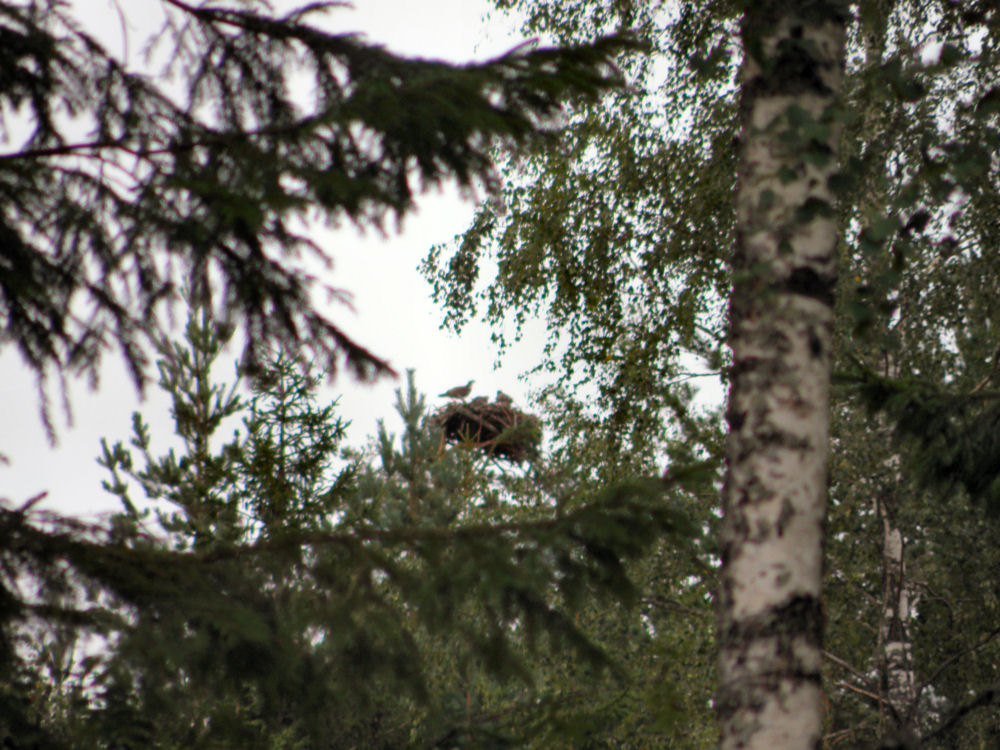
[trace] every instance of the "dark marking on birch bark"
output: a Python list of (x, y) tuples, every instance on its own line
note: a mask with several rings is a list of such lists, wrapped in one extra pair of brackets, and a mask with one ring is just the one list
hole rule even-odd
[(790, 501), (786, 498), (783, 503), (781, 511), (776, 522), (776, 529), (778, 537), (783, 537), (785, 529), (788, 523), (795, 515), (795, 511)]
[(795, 451), (809, 451), (813, 447), (808, 439), (771, 426), (763, 426), (759, 429), (754, 431), (755, 445), (747, 446), (753, 454), (766, 447), (773, 446)]
[(732, 363), (729, 374), (731, 382), (736, 380), (748, 373), (755, 371), (759, 358), (753, 357), (744, 357)]
[(814, 358), (820, 358), (823, 354), (823, 344), (822, 342), (814, 330), (810, 329), (808, 333), (808, 345), (810, 353)]
[[(777, 23), (793, 14), (802, 22), (818, 26), (828, 21), (842, 26), (850, 16), (848, 3), (838, 0), (832, 0), (804, 3), (793, 0), (773, 0), (757, 3), (754, 14), (746, 14), (741, 36), (745, 41), (745, 52), (757, 61), (761, 69), (758, 75), (743, 83), (740, 109), (747, 107), (759, 96), (799, 95), (810, 92), (824, 97), (833, 93), (819, 72), (830, 63), (817, 58), (817, 52), (809, 40), (803, 38), (803, 23), (798, 23), (789, 28), (787, 37), (779, 40), (770, 55), (766, 53), (762, 45), (754, 44), (756, 40), (767, 37)], [(746, 123), (745, 112), (741, 111), (741, 120)]]
[(836, 274), (821, 274), (808, 267), (795, 268), (784, 283), (784, 290), (788, 292), (817, 299), (827, 305), (832, 307), (834, 303), (834, 289), (836, 281)]
[(728, 410), (726, 413), (726, 419), (729, 426), (733, 432), (739, 431), (745, 423), (747, 415), (747, 411), (742, 411)]
[(746, 663), (741, 654), (744, 645), (771, 642), (778, 658), (779, 668), (757, 674), (753, 679), (740, 685), (722, 686), (717, 697), (719, 715), (722, 719), (747, 706), (747, 691), (757, 699), (750, 702), (763, 706), (763, 698), (773, 696), (782, 681), (821, 683), (820, 671), (805, 666), (796, 656), (796, 644), (806, 643), (821, 649), (823, 615), (821, 601), (816, 597), (798, 593), (782, 604), (742, 621), (732, 621), (725, 623), (720, 633), (720, 646), (723, 652), (734, 655), (738, 663)]
[[(804, 594), (796, 594), (783, 603), (768, 609), (759, 614), (742, 621), (730, 622), (722, 632), (723, 646), (753, 643), (760, 639), (777, 638), (781, 644), (781, 654), (790, 659), (794, 656), (791, 640), (801, 638), (816, 646), (821, 645), (821, 639), (823, 618), (821, 601), (816, 597)], [(817, 677), (817, 673), (803, 671), (802, 674), (810, 678)]]

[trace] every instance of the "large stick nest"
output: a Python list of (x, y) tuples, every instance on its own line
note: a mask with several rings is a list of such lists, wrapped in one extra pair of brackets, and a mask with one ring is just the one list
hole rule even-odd
[(542, 437), (541, 422), (537, 417), (517, 410), (507, 398), (492, 403), (485, 397), (478, 397), (468, 402), (452, 401), (434, 415), (433, 421), (441, 427), (446, 441), (465, 445), (480, 450), (489, 455), (517, 463), (538, 455)]

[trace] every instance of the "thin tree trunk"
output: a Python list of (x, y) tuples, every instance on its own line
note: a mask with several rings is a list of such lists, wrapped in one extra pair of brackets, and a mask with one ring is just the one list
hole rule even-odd
[(839, 3), (748, 2), (742, 30), (744, 57), (741, 85), (742, 134), (737, 197), (737, 238), (733, 261), (734, 287), (730, 311), (732, 366), (727, 418), (730, 426), (722, 551), (723, 572), (719, 601), (719, 689), (717, 699), (722, 749), (817, 749), (821, 734), (821, 584), (829, 422), (828, 414), (837, 224), (829, 178), (837, 169), (838, 131), (836, 109), (842, 84), (846, 6)]
[(914, 734), (913, 718), (916, 693), (916, 681), (913, 667), (912, 642), (909, 632), (909, 622), (912, 616), (911, 590), (906, 577), (903, 535), (894, 522), (890, 497), (883, 497), (878, 507), (883, 527), (883, 570), (884, 576), (883, 609), (880, 627), (886, 702), (894, 714), (891, 718), (894, 731)]
[[(913, 660), (913, 647), (910, 626), (914, 607), (912, 584), (907, 575), (904, 554), (904, 537), (897, 521), (897, 511), (904, 486), (901, 455), (894, 450), (885, 461), (886, 473), (885, 486), (876, 496), (875, 510), (882, 527), (882, 555), (883, 585), (882, 608), (879, 626), (879, 666), (883, 699), (880, 705), (880, 714), (884, 717), (888, 714), (888, 726), (882, 724), (887, 738), (895, 738), (908, 747), (916, 745), (919, 734), (916, 713), (917, 688)], [(901, 320), (896, 329), (899, 351), (906, 351), (905, 327), (902, 322), (907, 314), (904, 298), (900, 310)], [(900, 368), (894, 355), (886, 353), (886, 376), (900, 378)], [(891, 428), (880, 419), (880, 431), (891, 444)]]
[[(888, 736), (911, 742), (917, 737), (916, 711), (916, 679), (913, 664), (913, 645), (909, 626), (914, 606), (912, 583), (907, 579), (904, 555), (904, 538), (896, 519), (899, 496), (905, 486), (901, 469), (902, 458), (894, 447), (885, 461), (886, 476), (884, 488), (875, 494), (875, 516), (881, 521), (882, 543), (883, 591), (879, 630), (878, 653), (880, 681), (879, 715), (890, 721), (882, 727)], [(881, 13), (869, 13), (866, 17), (869, 26), (862, 30), (865, 69), (872, 70), (882, 65), (887, 38), (888, 18), (892, 7), (883, 7)], [(861, 141), (870, 145), (877, 142), (880, 133), (895, 126), (887, 121), (882, 103), (870, 98), (861, 114)], [(903, 298), (900, 302), (900, 320), (888, 330), (896, 340), (895, 352), (907, 352), (906, 329), (907, 307), (920, 304), (918, 300)], [(865, 203), (883, 212), (888, 212), (888, 195), (882, 183), (869, 184), (863, 194)], [(897, 356), (885, 351), (885, 375), (894, 379), (901, 375)], [(883, 438), (886, 445), (893, 445), (891, 426), (880, 417), (875, 434)]]

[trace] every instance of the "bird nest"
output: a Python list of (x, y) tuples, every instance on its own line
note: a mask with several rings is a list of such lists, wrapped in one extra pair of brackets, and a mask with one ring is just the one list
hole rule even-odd
[(433, 421), (442, 429), (444, 441), (465, 445), (480, 450), (489, 455), (518, 463), (537, 455), (540, 449), (542, 433), (540, 420), (535, 416), (523, 413), (505, 401), (490, 402), (486, 397), (478, 397), (468, 402), (453, 401), (434, 414)]

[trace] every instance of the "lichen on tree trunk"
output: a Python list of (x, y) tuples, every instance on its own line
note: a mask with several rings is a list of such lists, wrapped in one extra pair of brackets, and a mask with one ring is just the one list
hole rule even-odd
[(744, 54), (741, 83), (741, 131), (737, 199), (737, 236), (733, 259), (734, 286), (730, 310), (731, 379), (727, 417), (730, 427), (722, 541), (723, 572), (719, 600), (719, 689), (717, 698), (722, 748), (818, 748), (821, 730), (821, 575), (829, 424), (828, 413), (837, 227), (830, 177), (837, 171), (838, 108), (843, 72), (846, 6), (837, 2), (807, 4), (774, 2), (747, 4), (742, 31)]

